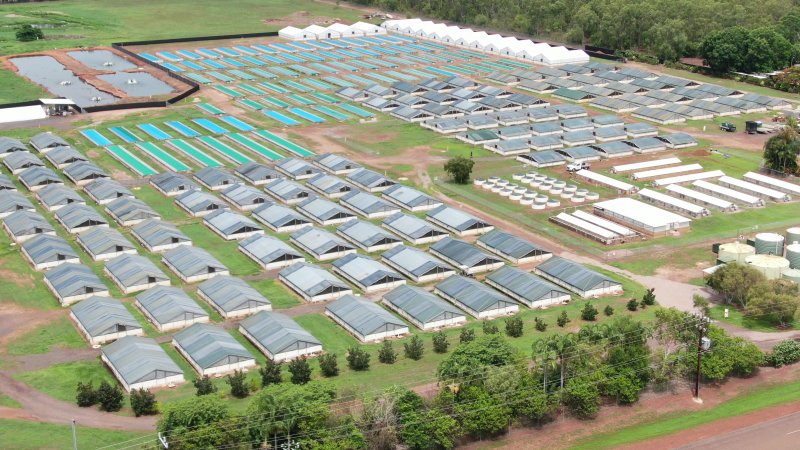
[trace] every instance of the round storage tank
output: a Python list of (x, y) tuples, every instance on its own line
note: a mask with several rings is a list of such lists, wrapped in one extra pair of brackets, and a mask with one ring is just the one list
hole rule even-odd
[(783, 272), (782, 277), (784, 279), (800, 284), (800, 269), (788, 269)]
[(783, 251), (784, 237), (775, 233), (758, 233), (755, 237), (755, 246), (756, 254), (761, 255), (772, 255), (783, 256)]
[(787, 245), (790, 244), (800, 243), (800, 227), (793, 227), (786, 230), (786, 241)]
[(757, 254), (746, 257), (745, 262), (749, 265), (763, 274), (764, 274), (767, 279), (772, 280), (780, 278), (785, 270), (789, 269), (789, 261), (781, 256), (771, 255)]
[(793, 269), (800, 269), (800, 244), (791, 244), (786, 246), (786, 258), (790, 263), (790, 267)]
[(754, 255), (756, 252), (755, 248), (744, 243), (736, 242), (730, 242), (732, 243), (721, 244), (719, 248), (718, 257), (719, 260), (726, 263), (730, 262), (745, 263), (745, 259), (749, 256)]

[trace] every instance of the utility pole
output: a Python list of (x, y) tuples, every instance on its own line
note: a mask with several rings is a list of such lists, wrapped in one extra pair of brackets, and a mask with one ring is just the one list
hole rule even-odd
[(694, 401), (698, 403), (702, 403), (702, 400), (699, 395), (701, 372), (702, 353), (709, 350), (711, 346), (711, 340), (705, 336), (708, 330), (708, 326), (710, 321), (708, 317), (701, 314), (697, 316), (698, 320), (697, 328), (698, 332), (697, 360), (694, 396)]
[(73, 450), (77, 450), (78, 449), (77, 445), (76, 428), (76, 423), (75, 419), (72, 419), (71, 424), (72, 436), (73, 446)]

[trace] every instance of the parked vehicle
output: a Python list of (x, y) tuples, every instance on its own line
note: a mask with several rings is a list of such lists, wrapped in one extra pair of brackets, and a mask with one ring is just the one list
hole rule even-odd
[(566, 166), (566, 170), (570, 173), (574, 173), (580, 170), (586, 170), (590, 169), (590, 167), (589, 163), (585, 162), (573, 162)]
[(733, 124), (728, 122), (724, 122), (720, 124), (720, 130), (722, 130), (728, 132), (735, 132), (736, 130), (736, 125)]

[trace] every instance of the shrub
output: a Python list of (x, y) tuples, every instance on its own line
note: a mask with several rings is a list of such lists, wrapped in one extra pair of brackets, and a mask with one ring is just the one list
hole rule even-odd
[(442, 330), (433, 335), (432, 339), (433, 347), (435, 353), (446, 353), (450, 344), (449, 343), (446, 336)]
[(585, 376), (571, 379), (567, 382), (564, 400), (565, 404), (574, 415), (581, 419), (589, 419), (594, 418), (599, 410), (601, 399), (600, 392), (595, 381)]
[(311, 379), (312, 369), (304, 355), (289, 362), (288, 369), (291, 375), (290, 379), (293, 384), (302, 385), (308, 383)]
[(154, 415), (158, 413), (157, 403), (155, 397), (155, 395), (148, 390), (141, 388), (132, 391), (130, 395), (130, 405), (136, 417), (147, 415)]
[(98, 401), (97, 393), (94, 389), (93, 385), (91, 381), (87, 382), (89, 383), (78, 382), (77, 388), (76, 401), (77, 405), (81, 407), (87, 407), (95, 405)]
[(767, 357), (767, 362), (774, 367), (778, 368), (787, 365), (800, 361), (800, 343), (791, 339), (789, 340), (785, 340), (775, 345), (772, 351)]
[(196, 389), (196, 395), (199, 396), (210, 394), (217, 392), (217, 388), (207, 374), (201, 378), (197, 378), (192, 382)]
[(642, 299), (641, 302), (642, 305), (651, 306), (655, 305), (656, 301), (656, 297), (654, 293), (654, 288), (652, 288), (647, 290)]
[(538, 331), (542, 332), (546, 331), (547, 327), (547, 323), (542, 319), (538, 317), (537, 316), (534, 320), (535, 324), (535, 329)]
[(261, 376), (261, 384), (263, 388), (271, 384), (278, 384), (282, 382), (282, 375), (281, 371), (282, 363), (277, 363), (267, 358), (265, 365), (259, 369), (259, 373)]
[(563, 328), (566, 324), (570, 322), (570, 320), (567, 314), (566, 310), (562, 310), (561, 314), (558, 316), (557, 320), (557, 324), (558, 326)]
[(124, 395), (121, 389), (116, 385), (112, 385), (104, 380), (100, 385), (97, 391), (97, 399), (101, 410), (109, 412), (114, 412), (119, 411), (122, 407), (124, 399)]
[(581, 316), (582, 320), (587, 321), (594, 321), (599, 311), (589, 302), (587, 302), (581, 312)]
[(423, 355), (424, 351), (424, 345), (421, 338), (417, 335), (413, 335), (409, 342), (404, 343), (404, 352), (406, 357), (415, 361), (421, 359)]
[(506, 334), (510, 337), (517, 338), (522, 336), (524, 331), (524, 324), (522, 319), (518, 317), (511, 317), (505, 320), (505, 330)]
[(246, 398), (249, 394), (249, 387), (246, 381), (246, 376), (244, 372), (240, 370), (235, 370), (233, 374), (228, 375), (225, 382), (231, 386), (231, 395), (237, 398)]
[(628, 311), (637, 311), (639, 304), (636, 299), (631, 298), (628, 302), (627, 301), (626, 307)]
[(611, 305), (607, 305), (604, 309), (604, 314), (607, 316), (612, 316), (614, 313), (614, 309)]
[(364, 371), (369, 369), (370, 356), (368, 352), (356, 345), (349, 348), (346, 359), (347, 359), (349, 368), (355, 371)]
[(319, 357), (319, 362), (321, 374), (325, 377), (333, 377), (338, 375), (339, 373), (337, 358), (335, 354), (324, 354)]
[(43, 31), (39, 28), (34, 27), (30, 24), (24, 24), (16, 29), (15, 33), (17, 40), (23, 42), (27, 42), (37, 40), (44, 39), (44, 35)]
[(474, 329), (469, 329), (465, 328), (461, 330), (459, 337), (459, 342), (463, 344), (466, 343), (473, 341), (475, 338), (475, 333)]
[(494, 323), (487, 321), (483, 321), (482, 326), (483, 333), (487, 335), (500, 333), (498, 328)]

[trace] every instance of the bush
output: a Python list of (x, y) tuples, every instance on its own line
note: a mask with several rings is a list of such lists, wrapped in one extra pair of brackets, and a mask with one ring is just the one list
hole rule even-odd
[(498, 328), (494, 323), (487, 321), (483, 321), (482, 326), (483, 333), (487, 335), (495, 334), (499, 333), (499, 329)]
[(562, 310), (562, 312), (561, 313), (557, 319), (557, 325), (562, 328), (567, 325), (566, 324), (570, 322), (570, 320), (567, 314), (566, 310)]
[(474, 340), (475, 338), (475, 333), (474, 329), (469, 329), (465, 328), (461, 330), (459, 337), (459, 342), (462, 344), (470, 342)]
[(505, 333), (510, 337), (517, 338), (522, 336), (524, 331), (524, 324), (522, 319), (518, 317), (511, 317), (505, 320)]
[(112, 385), (104, 380), (100, 385), (97, 391), (97, 400), (100, 405), (100, 409), (104, 411), (111, 412), (119, 411), (122, 407), (124, 399), (124, 395), (121, 389), (116, 385)]
[(155, 397), (155, 395), (148, 390), (141, 388), (142, 389), (133, 390), (130, 395), (130, 405), (136, 417), (147, 415), (154, 415), (158, 413), (157, 403)]
[(637, 300), (632, 298), (627, 302), (626, 307), (628, 311), (632, 311), (633, 312), (638, 310), (639, 304)]
[(196, 395), (199, 396), (210, 394), (217, 392), (217, 388), (207, 374), (201, 378), (197, 378), (192, 382), (196, 389)]
[(654, 293), (654, 288), (652, 288), (647, 290), (642, 299), (641, 302), (642, 305), (651, 306), (655, 305), (656, 301), (656, 297)]
[(541, 332), (545, 332), (547, 328), (547, 326), (546, 322), (542, 319), (536, 316), (534, 320), (535, 324), (535, 328), (536, 330)]
[(779, 343), (773, 348), (772, 352), (768, 354), (766, 358), (768, 363), (772, 366), (777, 368), (800, 361), (800, 343), (794, 340), (786, 340)]
[(98, 401), (97, 393), (94, 389), (92, 382), (91, 381), (85, 384), (82, 382), (78, 382), (77, 388), (76, 401), (77, 405), (81, 407), (87, 407), (95, 405)]
[(360, 347), (356, 345), (349, 348), (346, 359), (347, 359), (349, 368), (355, 371), (364, 371), (369, 369), (370, 356), (368, 352), (364, 350)]
[(446, 353), (450, 344), (449, 343), (446, 336), (443, 331), (439, 331), (438, 333), (434, 334), (432, 338), (433, 348), (435, 353)]
[(225, 382), (231, 386), (231, 395), (237, 398), (246, 398), (249, 394), (249, 387), (246, 381), (246, 376), (244, 372), (240, 370), (235, 370), (233, 374), (228, 375)]
[(335, 354), (324, 354), (319, 357), (319, 362), (321, 374), (325, 377), (333, 377), (338, 375), (339, 373), (337, 358)]
[(595, 321), (598, 311), (590, 302), (587, 302), (581, 312), (581, 316), (582, 320), (587, 321)]
[(311, 379), (312, 369), (304, 355), (289, 362), (288, 369), (291, 375), (290, 379), (293, 384), (302, 385), (308, 383)]
[(282, 382), (282, 375), (281, 371), (282, 363), (277, 363), (267, 358), (265, 365), (259, 369), (259, 373), (261, 376), (261, 384), (263, 388), (271, 384), (278, 384)]
[(614, 313), (614, 309), (611, 305), (607, 305), (604, 309), (604, 314), (607, 316), (612, 316)]
[(422, 339), (417, 335), (413, 335), (409, 342), (404, 343), (404, 353), (406, 357), (415, 361), (421, 359), (423, 355), (424, 351), (424, 345)]
[(30, 24), (26, 24), (17, 28), (15, 35), (18, 41), (27, 42), (37, 40), (44, 39), (44, 35), (43, 31), (39, 28), (34, 27)]
[(600, 392), (595, 381), (585, 376), (571, 379), (567, 382), (564, 400), (565, 404), (574, 415), (581, 419), (589, 419), (594, 418), (599, 410), (601, 399)]

